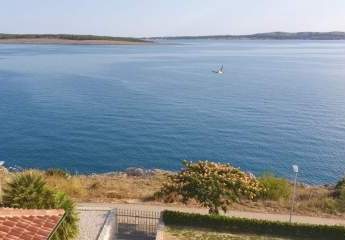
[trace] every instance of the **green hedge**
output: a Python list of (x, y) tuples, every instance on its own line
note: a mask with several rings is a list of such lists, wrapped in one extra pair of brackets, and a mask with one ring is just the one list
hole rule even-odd
[(304, 224), (300, 224), (284, 222), (249, 219), (229, 217), (218, 215), (206, 215), (185, 213), (169, 211), (163, 211), (163, 220), (166, 225), (182, 226), (204, 228), (223, 232), (226, 231), (237, 233), (243, 233), (274, 236), (281, 237), (294, 237), (300, 239), (300, 238), (330, 240), (345, 240), (345, 227), (339, 226), (314, 225)]

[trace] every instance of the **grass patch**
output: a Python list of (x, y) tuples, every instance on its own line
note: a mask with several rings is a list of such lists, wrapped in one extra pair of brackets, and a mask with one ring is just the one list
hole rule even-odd
[[(210, 231), (206, 229), (198, 229), (178, 227), (167, 227), (166, 231), (165, 232), (165, 240), (293, 240), (295, 239), (287, 238), (280, 238), (267, 236), (247, 235), (240, 234), (224, 233), (220, 232)], [(301, 240), (303, 239), (298, 239)]]
[(277, 201), (281, 199), (285, 199), (285, 200), (289, 199), (289, 198), (291, 194), (291, 186), (289, 182), (285, 179), (281, 178), (279, 178), (271, 174), (266, 174), (259, 178), (259, 182), (264, 186), (265, 190), (262, 194), (261, 197), (266, 200), (273, 200)]

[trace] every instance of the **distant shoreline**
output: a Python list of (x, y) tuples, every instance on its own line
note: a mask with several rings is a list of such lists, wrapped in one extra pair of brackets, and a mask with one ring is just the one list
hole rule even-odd
[(144, 40), (139, 38), (125, 37), (100, 36), (96, 35), (87, 35), (65, 34), (10, 34), (0, 33), (0, 44), (50, 44), (73, 45), (134, 45), (152, 43), (152, 40)]
[(245, 35), (211, 35), (189, 36), (169, 36), (147, 37), (138, 38), (132, 37), (116, 37), (110, 36), (90, 35), (68, 34), (12, 34), (0, 33), (0, 44), (50, 44), (73, 45), (137, 45), (153, 43), (157, 40), (345, 40), (345, 32), (337, 31), (331, 32), (276, 32), (260, 33)]
[(68, 39), (50, 38), (15, 38), (11, 39), (0, 39), (0, 44), (50, 44), (71, 45), (140, 45), (152, 43), (153, 42), (145, 41), (137, 41), (115, 40), (72, 40)]
[(279, 32), (259, 33), (247, 35), (212, 35), (190, 36), (174, 36), (158, 37), (146, 38), (149, 40), (204, 40), (202, 39), (209, 40), (345, 40), (345, 32), (341, 32), (337, 31), (338, 32), (299, 32), (295, 33), (287, 32)]

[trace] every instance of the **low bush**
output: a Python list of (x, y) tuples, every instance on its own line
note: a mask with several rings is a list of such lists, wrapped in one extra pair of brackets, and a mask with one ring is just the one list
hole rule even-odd
[(4, 189), (3, 194), (3, 198), (2, 202), (5, 207), (32, 209), (34, 208), (37, 209), (52, 208), (54, 204), (54, 193), (49, 189), (45, 186), (46, 184), (41, 176), (34, 173), (19, 174), (13, 177), (10, 182), (8, 182)]
[(345, 188), (345, 177), (343, 178), (339, 181), (337, 182), (336, 186), (336, 190), (338, 190), (342, 188)]
[(70, 173), (66, 171), (61, 169), (57, 169), (53, 168), (54, 169), (49, 169), (45, 171), (45, 175), (48, 176), (53, 176), (60, 177), (68, 179), (72, 176), (71, 175)]
[(255, 234), (282, 237), (292, 237), (308, 239), (337, 240), (341, 240), (345, 239), (345, 228), (341, 226), (314, 225), (283, 222), (266, 221), (260, 220), (239, 218), (222, 216), (223, 215), (205, 215), (168, 211), (163, 211), (163, 220), (166, 225), (190, 227), (203, 228), (218, 231), (226, 232)]
[(334, 197), (336, 204), (337, 210), (341, 212), (345, 212), (345, 178), (343, 178), (336, 184), (334, 193)]
[(274, 175), (270, 174), (266, 174), (264, 175), (258, 179), (261, 184), (265, 187), (265, 191), (262, 192), (261, 197), (265, 200), (272, 200), (276, 201), (282, 199), (287, 199), (290, 197), (291, 193), (291, 186), (289, 182), (285, 179), (276, 177)]
[(62, 192), (56, 192), (55, 197), (55, 204), (54, 208), (63, 209), (64, 209), (65, 213), (64, 220), (59, 227), (53, 236), (52, 240), (58, 240), (75, 239), (75, 238), (78, 234), (78, 223), (79, 219), (74, 202), (64, 193)]
[(336, 201), (337, 209), (341, 212), (345, 212), (345, 187), (344, 187), (338, 191), (337, 197), (335, 201)]

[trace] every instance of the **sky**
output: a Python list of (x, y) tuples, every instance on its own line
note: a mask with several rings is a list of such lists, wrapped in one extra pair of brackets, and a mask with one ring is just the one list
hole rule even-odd
[(139, 37), (166, 36), (199, 35), (247, 34), (264, 32), (281, 31), (297, 32), (302, 31), (345, 31), (345, 0), (0, 0), (0, 32), (5, 33), (63, 33)]

